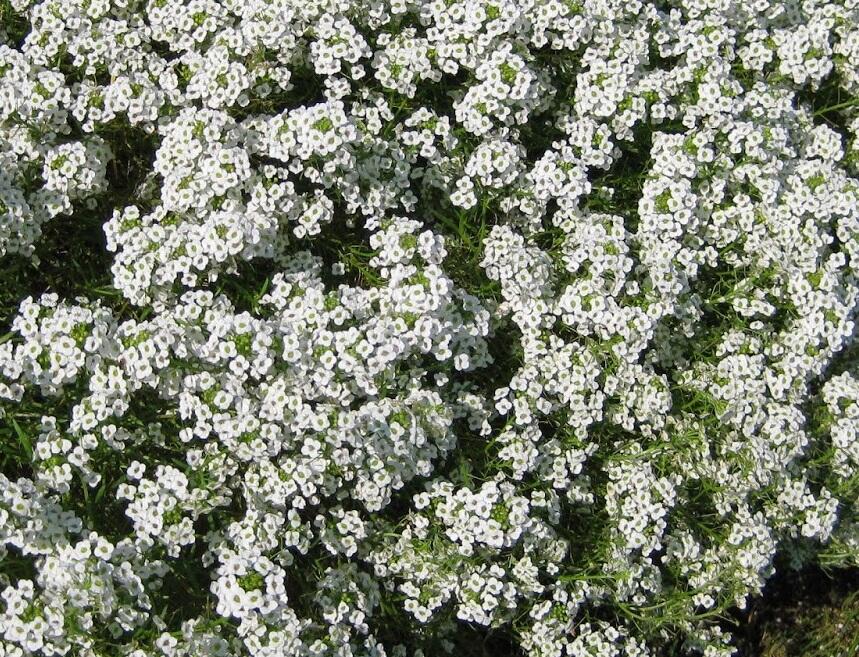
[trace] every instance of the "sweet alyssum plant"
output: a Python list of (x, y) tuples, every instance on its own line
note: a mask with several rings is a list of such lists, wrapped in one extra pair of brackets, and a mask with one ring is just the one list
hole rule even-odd
[(422, 0), (1, 0), (0, 5), (0, 241), (3, 321), (0, 356), (0, 656), (367, 656), (519, 654), (535, 657), (734, 655), (728, 613), (759, 592), (776, 567), (859, 561), (859, 371), (855, 350), (859, 304), (859, 5), (854, 1)]

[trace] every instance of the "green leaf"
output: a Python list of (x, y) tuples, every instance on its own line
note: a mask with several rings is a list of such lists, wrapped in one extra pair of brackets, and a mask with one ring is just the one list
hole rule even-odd
[(32, 460), (33, 456), (33, 450), (31, 441), (13, 416), (10, 420), (17, 436), (19, 442), (24, 449), (29, 459)]

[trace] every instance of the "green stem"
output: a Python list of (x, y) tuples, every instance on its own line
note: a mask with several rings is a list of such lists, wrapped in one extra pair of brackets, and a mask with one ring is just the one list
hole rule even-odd
[(859, 98), (853, 98), (853, 99), (819, 110), (813, 113), (813, 116), (817, 116), (828, 113), (833, 111), (837, 111), (851, 107), (859, 104)]

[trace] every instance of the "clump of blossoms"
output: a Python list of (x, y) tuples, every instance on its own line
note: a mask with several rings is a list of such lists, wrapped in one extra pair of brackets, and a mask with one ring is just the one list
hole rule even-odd
[(859, 6), (850, 2), (551, 0), (296, 2), (292, 0), (10, 0), (0, 5), (0, 457), (0, 655), (415, 657), (468, 650), (476, 634), (532, 657), (656, 657), (669, 645), (689, 656), (725, 657), (736, 654), (728, 615), (746, 606), (777, 568), (859, 563), (859, 176)]

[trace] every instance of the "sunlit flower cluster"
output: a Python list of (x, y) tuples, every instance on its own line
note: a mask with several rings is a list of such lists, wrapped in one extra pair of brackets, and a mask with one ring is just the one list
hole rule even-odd
[[(533, 657), (656, 657), (669, 643), (691, 656), (728, 657), (736, 653), (726, 614), (751, 600), (781, 564), (859, 563), (859, 100), (859, 4), (852, 2), (573, 0), (9, 0), (0, 6), (0, 267), (36, 273), (4, 311), (0, 353), (0, 655), (168, 657), (395, 657), (455, 654), (477, 635)], [(75, 279), (77, 262), (97, 250), (111, 262), (101, 285)]]

